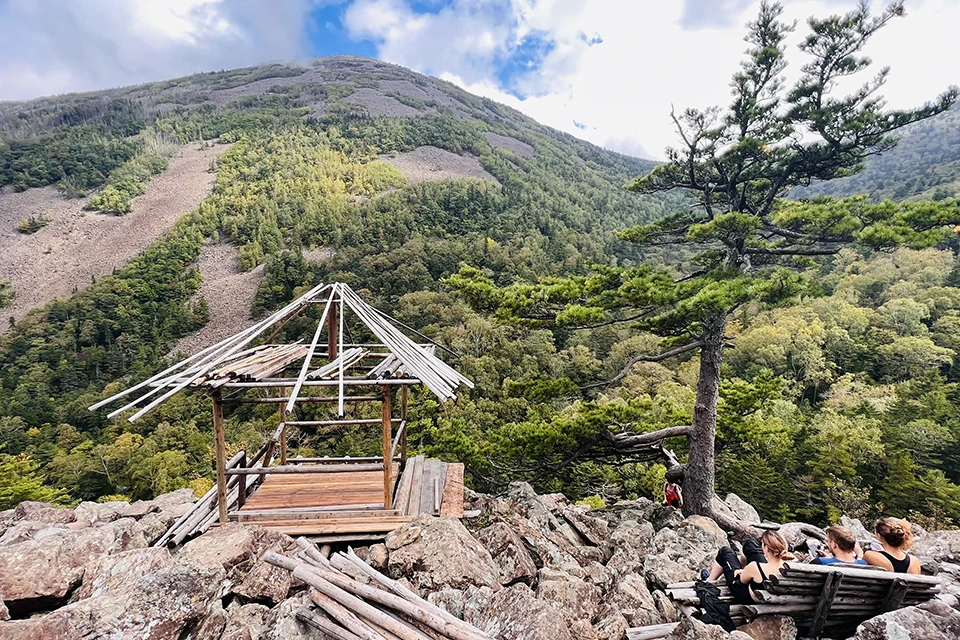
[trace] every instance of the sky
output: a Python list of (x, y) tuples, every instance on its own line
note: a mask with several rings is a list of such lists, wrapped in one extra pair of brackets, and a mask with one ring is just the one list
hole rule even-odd
[[(720, 106), (729, 102), (729, 79), (742, 58), (744, 26), (755, 14), (760, 0), (0, 0), (0, 100), (14, 100), (161, 80), (201, 72), (338, 54), (362, 55), (387, 61), (454, 82), (470, 91), (510, 105), (541, 122), (616, 151), (656, 159), (676, 140), (670, 118), (671, 108)], [(912, 107), (934, 98), (950, 84), (960, 84), (960, 36), (960, 0), (907, 0), (907, 17), (894, 21), (872, 40), (867, 50), (878, 68), (889, 64), (893, 71), (884, 92), (891, 107)], [(803, 37), (806, 17), (847, 12), (858, 0), (784, 0), (787, 19), (799, 21), (791, 42), (788, 80), (805, 61), (795, 45)], [(873, 0), (875, 11), (888, 1)]]

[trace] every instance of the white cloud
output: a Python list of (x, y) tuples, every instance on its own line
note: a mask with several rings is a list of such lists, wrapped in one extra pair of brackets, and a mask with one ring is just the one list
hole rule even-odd
[(303, 57), (308, 50), (303, 31), (315, 0), (284, 0), (268, 3), (255, 0), (8, 0), (0, 4), (0, 100), (105, 88), (170, 78), (201, 71), (236, 68), (270, 61), (290, 60)]
[[(729, 78), (742, 58), (744, 24), (754, 16), (759, 0), (725, 1), (723, 20), (718, 23), (716, 14), (697, 19), (703, 3), (660, 2), (631, 0), (460, 0), (436, 13), (416, 15), (403, 0), (356, 0), (346, 12), (348, 26), (376, 41), (380, 58), (456, 82), (466, 89), (513, 106), (540, 121), (609, 148), (656, 157), (675, 140), (669, 116), (671, 105), (703, 107), (729, 102)], [(960, 22), (960, 3), (953, 0), (920, 0), (908, 3), (908, 18), (894, 21), (871, 42), (868, 51), (878, 67), (889, 64), (894, 68), (884, 93), (893, 107), (910, 107), (934, 98), (950, 84), (960, 82), (956, 62), (960, 57), (960, 40), (952, 33)], [(498, 64), (529, 34), (541, 34), (557, 45), (532, 72), (515, 78), (510, 88), (497, 81)], [(805, 18), (810, 15), (826, 15), (854, 8), (854, 0), (787, 0), (786, 17), (799, 23), (790, 47), (791, 67), (788, 75), (795, 76), (803, 60), (795, 45), (805, 33)], [(361, 21), (362, 12), (385, 8), (388, 4), (394, 17), (389, 29), (378, 30)], [(479, 51), (470, 34), (490, 33), (498, 44)], [(588, 41), (597, 35), (603, 42), (591, 46)], [(519, 100), (507, 91), (528, 96)]]

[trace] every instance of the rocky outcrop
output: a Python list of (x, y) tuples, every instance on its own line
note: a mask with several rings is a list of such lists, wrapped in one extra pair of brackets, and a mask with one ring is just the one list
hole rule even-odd
[[(627, 628), (679, 622), (669, 637), (675, 640), (690, 638), (796, 640), (797, 627), (791, 618), (763, 617), (733, 633), (683, 617), (661, 588), (669, 583), (694, 579), (728, 541), (725, 532), (708, 518), (682, 518), (677, 510), (646, 500), (628, 501), (599, 511), (572, 504), (559, 494), (538, 497), (528, 485), (516, 482), (503, 497), (467, 493), (465, 520), (422, 516), (390, 534), (383, 543), (356, 549), (358, 556), (434, 603), (501, 640), (625, 640)], [(217, 527), (173, 551), (149, 546), (190, 503), (192, 494), (176, 492), (145, 503), (83, 503), (72, 511), (32, 502), (0, 514), (0, 622), (0, 637), (15, 640), (82, 637), (213, 640), (318, 640), (326, 636), (299, 621), (296, 613), (313, 606), (305, 584), (262, 559), (268, 550), (294, 558), (300, 550), (292, 538), (252, 525), (233, 523)], [(856, 640), (959, 637), (960, 613), (950, 607), (960, 593), (960, 536), (953, 532), (919, 533), (915, 550), (926, 570), (949, 578), (942, 600), (891, 612), (862, 624)], [(796, 522), (785, 528), (791, 540), (805, 540), (814, 529)], [(750, 518), (748, 507), (729, 496), (725, 508)]]
[(935, 600), (918, 606), (898, 610), (878, 616), (861, 624), (851, 639), (855, 640), (954, 640), (960, 636), (960, 612), (941, 602)]
[(792, 618), (784, 616), (761, 616), (748, 624), (738, 627), (737, 631), (747, 635), (754, 640), (796, 640), (798, 631), (796, 623)]
[(496, 638), (515, 640), (572, 640), (563, 615), (548, 603), (538, 599), (528, 586), (523, 584), (517, 584), (503, 589), (492, 597), (485, 611), (478, 616), (474, 624), (484, 631)]
[(422, 516), (386, 536), (386, 546), (389, 551), (388, 570), (391, 576), (398, 579), (405, 578), (418, 588), (432, 591), (445, 587), (464, 588), (469, 585), (486, 586), (496, 589), (500, 589), (499, 571), (490, 554), (464, 527), (460, 520), (455, 518), (436, 518), (429, 516)]

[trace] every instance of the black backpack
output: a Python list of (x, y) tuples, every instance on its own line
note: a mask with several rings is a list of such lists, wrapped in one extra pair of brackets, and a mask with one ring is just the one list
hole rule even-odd
[(721, 601), (719, 588), (715, 584), (702, 580), (696, 582), (694, 588), (699, 599), (703, 613), (700, 619), (703, 623), (718, 625), (728, 632), (733, 631), (737, 626), (731, 618), (729, 604)]

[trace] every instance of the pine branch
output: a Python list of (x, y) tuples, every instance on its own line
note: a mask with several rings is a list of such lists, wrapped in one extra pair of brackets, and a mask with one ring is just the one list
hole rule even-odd
[(582, 390), (611, 385), (616, 383), (623, 379), (634, 365), (640, 362), (659, 362), (692, 351), (701, 347), (703, 343), (699, 342), (692, 343), (654, 355), (639, 355), (634, 357), (629, 360), (617, 376), (609, 380), (588, 385), (581, 387)]

